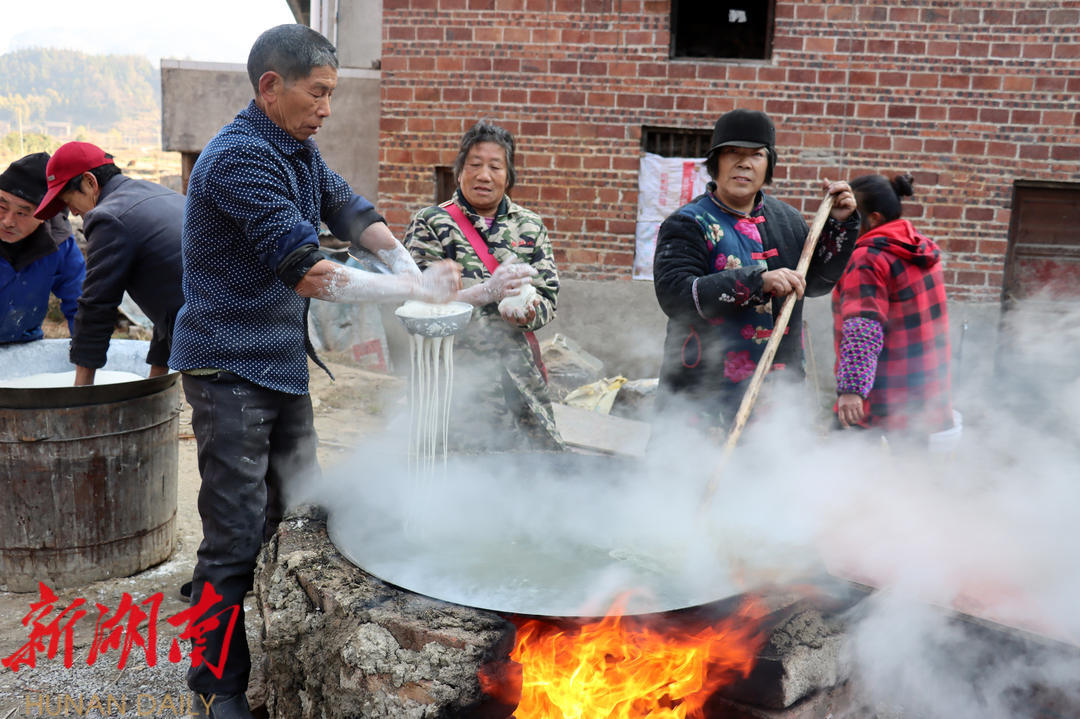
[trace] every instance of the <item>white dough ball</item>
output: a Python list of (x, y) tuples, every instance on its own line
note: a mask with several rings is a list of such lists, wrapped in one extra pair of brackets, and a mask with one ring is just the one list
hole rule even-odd
[(532, 303), (537, 294), (535, 287), (530, 283), (521, 287), (518, 294), (504, 297), (498, 304), (498, 308), (501, 314), (508, 314), (515, 311), (522, 310), (526, 310)]

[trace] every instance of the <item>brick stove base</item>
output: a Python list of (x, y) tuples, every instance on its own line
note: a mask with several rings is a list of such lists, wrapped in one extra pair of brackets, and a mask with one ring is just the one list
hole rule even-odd
[(267, 711), (273, 719), (343, 719), (357, 717), (413, 718), (471, 716), (484, 719), (509, 716), (513, 707), (500, 706), (481, 692), (476, 673), (482, 663), (511, 652), (516, 628), (499, 615), (423, 597), (386, 584), (355, 567), (338, 553), (326, 534), (325, 520), (315, 510), (306, 508), (287, 517), (261, 555), (254, 588), (261, 614)]
[[(329, 541), (323, 516), (315, 508), (304, 508), (287, 517), (260, 557), (255, 590), (261, 616), (267, 710), (274, 719), (304, 719), (470, 717), (477, 719), (501, 719), (512, 715), (513, 708), (482, 694), (476, 670), (484, 663), (506, 661), (514, 643), (515, 626), (500, 614), (435, 600), (388, 585), (348, 562)], [(805, 719), (837, 715), (847, 696), (840, 650), (847, 610), (865, 595), (843, 582), (832, 587), (776, 591), (764, 596), (770, 611), (765, 627), (771, 637), (750, 676), (709, 701), (710, 715), (727, 719)], [(715, 612), (718, 616), (734, 607), (735, 599), (729, 599), (685, 612)]]

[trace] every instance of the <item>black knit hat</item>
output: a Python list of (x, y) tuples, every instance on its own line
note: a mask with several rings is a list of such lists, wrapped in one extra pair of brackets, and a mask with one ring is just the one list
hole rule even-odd
[(8, 192), (32, 204), (37, 207), (45, 196), (47, 190), (46, 169), (50, 155), (44, 151), (27, 155), (11, 163), (5, 171), (0, 174), (0, 190)]
[(723, 146), (760, 147), (775, 148), (775, 128), (773, 122), (764, 112), (754, 110), (736, 109), (723, 114), (715, 124), (711, 142), (710, 153)]
[(777, 157), (775, 146), (775, 128), (771, 119), (763, 112), (755, 110), (735, 109), (720, 116), (714, 127), (710, 148), (706, 155), (706, 168), (715, 180), (717, 152), (724, 146), (733, 146), (751, 148), (766, 147), (768, 156), (768, 163), (766, 172), (765, 183), (771, 183)]

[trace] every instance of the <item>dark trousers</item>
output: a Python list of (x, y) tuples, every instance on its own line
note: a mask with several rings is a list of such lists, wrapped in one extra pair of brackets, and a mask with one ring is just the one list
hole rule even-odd
[[(293, 395), (263, 388), (227, 371), (211, 375), (183, 377), (183, 389), (193, 410), (192, 421), (197, 442), (198, 464), (202, 480), (197, 503), (204, 532), (194, 572), (191, 605), (198, 605), (207, 582), (223, 600), (203, 613), (199, 623), (217, 614), (218, 626), (204, 634), (203, 660), (215, 668), (220, 667), (223, 644), (229, 638), (220, 679), (206, 663), (188, 668), (188, 687), (202, 694), (230, 695), (246, 691), (251, 666), (244, 623), (243, 597), (252, 588), (257, 557), (263, 541), (274, 533), (282, 512), (282, 492), (288, 487), (315, 479), (318, 470), (312, 408), (309, 395)], [(234, 619), (230, 637), (228, 624)]]

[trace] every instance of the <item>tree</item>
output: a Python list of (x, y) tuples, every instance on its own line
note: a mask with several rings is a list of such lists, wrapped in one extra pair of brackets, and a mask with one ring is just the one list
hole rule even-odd
[(6, 119), (15, 124), (21, 120), (25, 130), (27, 125), (40, 126), (45, 120), (85, 125), (93, 130), (104, 132), (141, 115), (151, 114), (160, 116), (160, 73), (146, 58), (139, 56), (95, 55), (69, 50), (31, 48), (0, 55), (0, 120)]
[(10, 157), (14, 159), (35, 152), (53, 152), (61, 143), (50, 136), (39, 133), (23, 133), (20, 147), (20, 137), (18, 132), (10, 132), (0, 139), (0, 143), (4, 157)]

